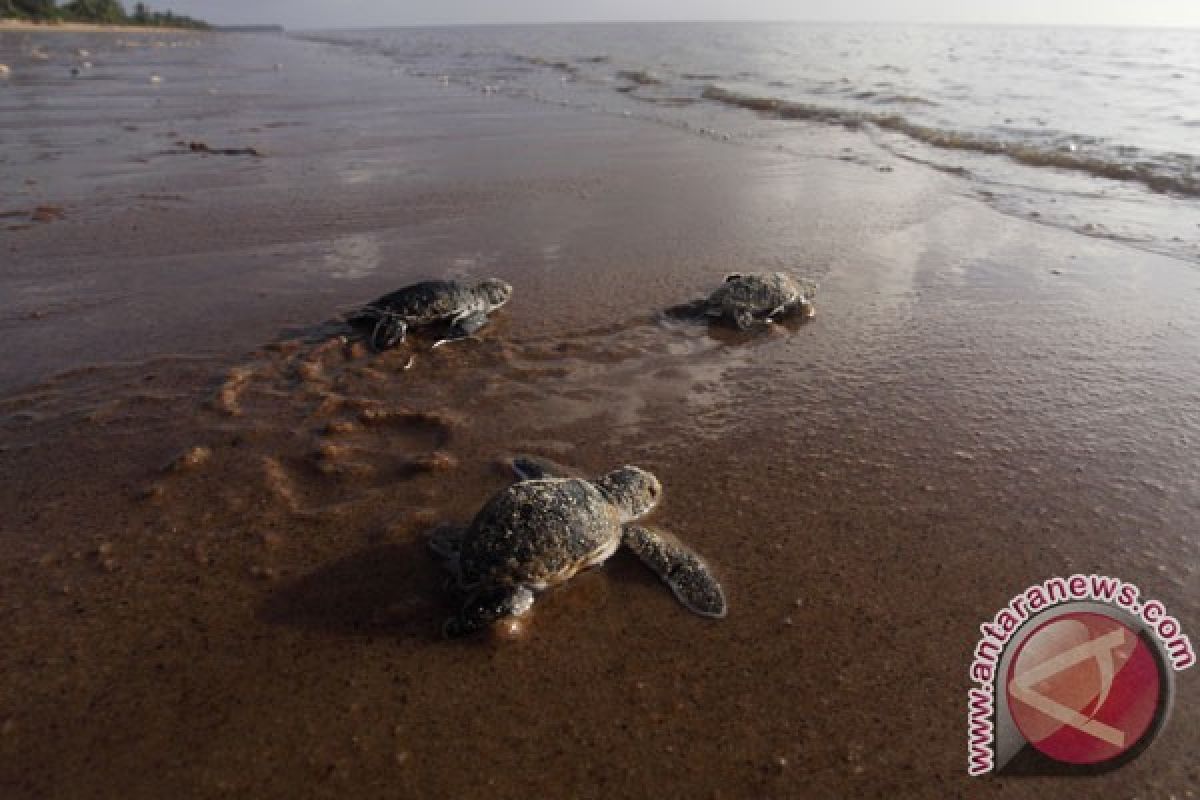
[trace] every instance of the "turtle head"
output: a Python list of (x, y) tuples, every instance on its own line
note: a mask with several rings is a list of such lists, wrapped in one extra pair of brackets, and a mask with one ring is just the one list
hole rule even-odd
[(624, 521), (632, 521), (643, 516), (656, 506), (662, 496), (662, 486), (653, 474), (634, 466), (624, 466), (607, 474), (596, 481), (596, 485), (605, 496), (619, 511)]
[(780, 282), (784, 285), (792, 285), (805, 298), (810, 300), (817, 295), (818, 284), (814, 281), (798, 277), (791, 274), (781, 272), (776, 274)]
[(511, 285), (504, 281), (497, 279), (489, 279), (479, 282), (477, 288), (493, 309), (504, 305), (511, 297), (513, 289)]

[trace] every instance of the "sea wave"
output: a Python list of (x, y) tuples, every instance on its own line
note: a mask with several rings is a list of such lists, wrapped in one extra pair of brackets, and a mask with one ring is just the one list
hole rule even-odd
[[(535, 66), (545, 67), (570, 74), (574, 74), (578, 72), (578, 67), (563, 59), (553, 59), (540, 56), (534, 56), (518, 54), (512, 57), (516, 60), (523, 63)], [(580, 59), (580, 63), (587, 63), (587, 59)]]
[(1200, 198), (1200, 178), (1195, 157), (1183, 153), (1149, 154), (1138, 148), (1121, 146), (1102, 151), (1089, 152), (1076, 149), (1067, 144), (1050, 146), (1030, 141), (1009, 140), (983, 134), (944, 129), (915, 122), (899, 114), (848, 109), (794, 101), (772, 96), (737, 92), (712, 84), (701, 95), (708, 100), (789, 120), (800, 120), (837, 125), (850, 129), (859, 129), (869, 126), (898, 133), (933, 147), (1007, 157), (1026, 166), (1055, 168), (1083, 172), (1102, 178), (1139, 183), (1157, 192)]
[(628, 81), (634, 84), (645, 86), (661, 85), (664, 81), (652, 74), (648, 70), (640, 69), (634, 70), (626, 69), (617, 71), (616, 77), (622, 80)]

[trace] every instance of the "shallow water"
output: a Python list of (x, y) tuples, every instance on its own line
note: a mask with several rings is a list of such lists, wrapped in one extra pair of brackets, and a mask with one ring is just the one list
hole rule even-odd
[[(1200, 32), (1192, 30), (743, 23), (664, 23), (347, 31), (301, 34), (385, 56), (408, 74), (580, 107), (634, 115), (744, 143), (809, 149), (803, 138), (789, 137), (788, 126), (832, 125), (866, 130), (875, 146), (952, 172), (1004, 210), (1095, 235), (1131, 241), (1154, 250), (1200, 262), (1200, 134), (1200, 117), (1188, 110), (1200, 107)], [(739, 112), (720, 114), (717, 104)]]

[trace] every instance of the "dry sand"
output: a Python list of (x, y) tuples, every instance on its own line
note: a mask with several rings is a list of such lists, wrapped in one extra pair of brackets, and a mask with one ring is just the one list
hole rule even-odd
[[(0, 35), (0, 61), (14, 65), (0, 137), (3, 219), (0, 318), (6, 350), (0, 368), (0, 793), (7, 797), (663, 797), (1185, 795), (1199, 784), (1200, 690), (1185, 673), (1169, 730), (1143, 757), (1113, 774), (1072, 784), (1049, 778), (967, 779), (964, 693), (978, 626), (1018, 591), (1051, 575), (1096, 570), (1138, 583), (1197, 633), (1200, 274), (1184, 263), (995, 214), (947, 178), (906, 163), (857, 164), (722, 143), (634, 120), (426, 86), (340, 51), (273, 38), (211, 37), (189, 48), (114, 50), (93, 39), (97, 77), (71, 81), (60, 63), (24, 64), (15, 39)], [(522, 637), (446, 643), (437, 634), (452, 604), (421, 535), (440, 520), (465, 521), (504, 480), (495, 460), (529, 450), (597, 472), (628, 461), (656, 471), (667, 490), (654, 524), (678, 533), (719, 568), (730, 600), (730, 617), (717, 623), (687, 614), (641, 565), (624, 554), (539, 599)], [(515, 298), (478, 340), (438, 349), (371, 357), (331, 336), (335, 312), (421, 277), (499, 275), (517, 286)], [(702, 293), (732, 269), (798, 269), (822, 282), (816, 319), (751, 337), (660, 319), (655, 310)], [(826, 131), (793, 134), (792, 149), (835, 153), (862, 140)], [(193, 154), (186, 142), (262, 149), (262, 157)], [(25, 220), (39, 206), (59, 209), (40, 223)]]

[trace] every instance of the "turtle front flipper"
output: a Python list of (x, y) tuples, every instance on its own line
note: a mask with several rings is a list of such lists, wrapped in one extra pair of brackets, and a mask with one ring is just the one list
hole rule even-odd
[(690, 610), (703, 616), (722, 618), (726, 615), (727, 607), (722, 588), (712, 571), (701, 558), (671, 535), (664, 532), (636, 525), (626, 525), (623, 532), (623, 543), (631, 550), (668, 585), (681, 603)]
[(456, 319), (452, 327), (452, 331), (460, 338), (470, 336), (482, 329), (487, 323), (489, 318), (487, 313), (483, 311), (476, 311)]
[(504, 617), (522, 615), (528, 611), (534, 600), (533, 592), (527, 587), (519, 586), (514, 588), (501, 588), (477, 592), (468, 598), (459, 613), (445, 622), (443, 626), (443, 633), (448, 638), (459, 638), (482, 630)]
[(487, 312), (479, 311), (458, 316), (451, 322), (448, 337), (437, 341), (433, 344), (431, 349), (436, 348), (444, 344), (469, 338), (484, 327), (488, 320)]

